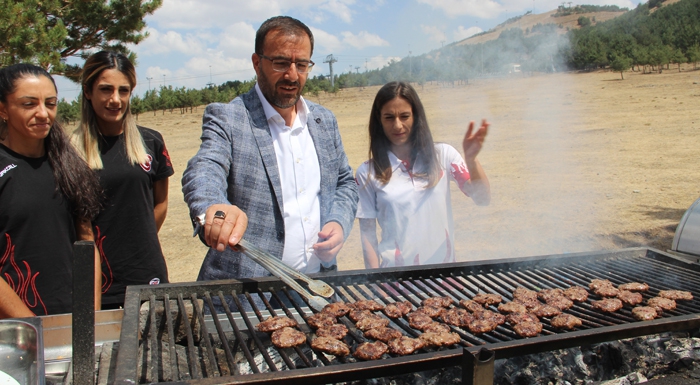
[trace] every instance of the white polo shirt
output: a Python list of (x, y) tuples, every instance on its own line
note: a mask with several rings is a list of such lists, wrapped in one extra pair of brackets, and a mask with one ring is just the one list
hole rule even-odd
[(320, 229), (320, 169), (316, 150), (307, 125), (309, 110), (302, 96), (296, 104), (297, 114), (291, 127), (285, 125), (285, 121), (266, 99), (256, 82), (255, 89), (260, 99), (269, 125), (278, 166), (282, 190), (283, 212), (285, 227), (284, 251), (282, 261), (297, 270), (306, 273), (320, 272), (320, 262), (312, 247), (317, 242)]
[[(435, 147), (441, 171), (438, 183), (430, 189), (426, 189), (427, 180), (414, 177), (409, 170), (411, 166), (405, 164), (389, 150), (388, 154), (392, 170), (392, 176), (388, 183), (383, 184), (376, 179), (374, 171), (367, 160), (359, 167), (356, 174), (359, 196), (356, 218), (376, 218), (381, 230), (381, 238), (379, 242), (380, 267), (386, 267), (419, 265), (454, 262), (454, 231), (449, 182), (454, 181), (461, 187), (470, 177), (463, 159), (457, 150), (445, 143), (436, 143)], [(423, 164), (417, 162), (413, 169), (417, 171), (425, 169)]]

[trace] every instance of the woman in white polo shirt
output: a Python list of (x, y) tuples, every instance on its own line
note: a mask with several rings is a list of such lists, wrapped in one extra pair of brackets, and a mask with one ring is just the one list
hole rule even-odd
[[(462, 144), (464, 159), (456, 149), (444, 143), (434, 143), (429, 128), (423, 106), (416, 92), (410, 84), (405, 82), (391, 82), (382, 87), (376, 95), (371, 112), (369, 125), (370, 143), (370, 158), (358, 168), (356, 175), (360, 197), (356, 216), (359, 220), (366, 268), (419, 265), (454, 262), (454, 230), (450, 199), (449, 181), (456, 182), (464, 194), (472, 198), (477, 205), (488, 205), (490, 201), (490, 188), (487, 176), (476, 158), (483, 145), (489, 124), (484, 120), (478, 130), (474, 132), (474, 121), (470, 123)], [(377, 236), (377, 222), (381, 230), (381, 242)]]

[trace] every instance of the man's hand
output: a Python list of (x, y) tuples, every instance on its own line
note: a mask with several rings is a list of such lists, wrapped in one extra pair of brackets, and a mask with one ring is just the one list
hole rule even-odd
[(226, 248), (235, 246), (243, 236), (247, 228), (248, 219), (246, 214), (236, 206), (224, 204), (216, 204), (209, 207), (206, 211), (204, 229), (204, 239), (207, 245), (222, 253)]
[(344, 244), (344, 235), (342, 226), (336, 222), (330, 222), (323, 226), (322, 230), (318, 234), (319, 238), (319, 242), (313, 245), (313, 247), (319, 259), (325, 262), (329, 262), (333, 260)]

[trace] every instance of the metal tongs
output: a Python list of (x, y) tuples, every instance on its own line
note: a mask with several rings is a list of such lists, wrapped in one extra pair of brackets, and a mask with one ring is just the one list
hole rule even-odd
[[(330, 298), (335, 294), (334, 290), (331, 286), (324, 282), (319, 280), (314, 280), (302, 273), (290, 267), (278, 259), (266, 252), (260, 249), (243, 239), (241, 239), (236, 247), (241, 252), (263, 267), (290, 287), (297, 292), (308, 301), (310, 307), (318, 311), (330, 303), (322, 297)], [(313, 295), (297, 282), (293, 278), (306, 282), (310, 291), (318, 295)]]

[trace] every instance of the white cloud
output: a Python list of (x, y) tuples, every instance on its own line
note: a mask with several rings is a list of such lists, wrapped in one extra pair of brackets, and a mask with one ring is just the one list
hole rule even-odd
[(201, 1), (197, 0), (164, 0), (162, 6), (148, 18), (147, 22), (155, 21), (161, 29), (191, 29), (214, 28), (224, 28), (233, 23), (249, 20), (264, 20), (272, 16), (282, 14), (282, 8), (279, 1), (218, 0)]
[(240, 57), (250, 57), (254, 51), (254, 43), (256, 31), (250, 23), (238, 22), (225, 28), (221, 33), (217, 40), (219, 43), (217, 48), (226, 52), (231, 56)]
[(166, 54), (173, 52), (177, 52), (192, 55), (198, 54), (202, 51), (203, 43), (196, 37), (189, 34), (184, 36), (175, 31), (168, 31), (163, 33), (153, 28), (147, 28), (149, 36), (137, 45), (130, 47), (141, 56), (157, 55)]
[(358, 49), (362, 49), (368, 47), (389, 46), (389, 43), (377, 35), (370, 33), (366, 31), (362, 31), (357, 34), (353, 34), (353, 32), (345, 31), (340, 33), (343, 37), (343, 43), (347, 44), (353, 47)]
[(428, 36), (429, 39), (436, 42), (442, 42), (446, 40), (446, 36), (438, 27), (425, 25), (420, 25), (421, 29), (424, 34)]
[(482, 32), (484, 31), (481, 28), (477, 27), (464, 28), (462, 25), (458, 26), (457, 30), (453, 32), (453, 41), (459, 41), (467, 38)]
[(493, 18), (505, 10), (503, 6), (497, 2), (492, 0), (416, 0), (420, 3), (428, 4), (434, 8), (440, 9), (448, 16), (453, 18), (459, 16), (474, 16), (482, 18)]
[(380, 69), (384, 67), (392, 60), (396, 61), (400, 61), (401, 57), (396, 56), (384, 57), (383, 55), (379, 55), (370, 58), (366, 63), (367, 69), (368, 70)]
[(311, 27), (310, 28), (314, 37), (314, 52), (337, 52), (342, 48), (342, 44), (339, 38), (325, 31)]
[(342, 20), (347, 23), (352, 23), (352, 15), (353, 13), (349, 7), (349, 5), (352, 5), (356, 2), (353, 0), (330, 0), (320, 5), (319, 8), (328, 12), (336, 16)]

